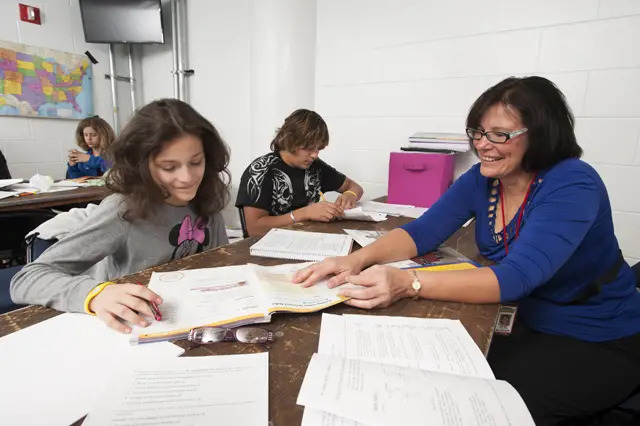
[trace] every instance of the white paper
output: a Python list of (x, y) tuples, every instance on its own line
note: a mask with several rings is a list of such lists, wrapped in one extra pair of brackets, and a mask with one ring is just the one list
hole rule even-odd
[(387, 231), (371, 230), (361, 230), (347, 229), (343, 229), (344, 232), (352, 237), (356, 243), (357, 243), (362, 247), (372, 244)]
[(534, 426), (533, 421), (523, 401), (512, 386), (503, 381), (461, 376), (335, 357), (327, 355), (314, 354), (307, 370), (298, 398), (297, 403), (306, 407), (330, 413), (371, 426), (402, 425), (420, 425), (429, 424), (451, 426), (474, 425), (503, 425)]
[(301, 426), (370, 426), (363, 423), (337, 416), (333, 414), (323, 411), (314, 409), (309, 407), (305, 407), (301, 424)]
[(253, 354), (178, 358), (171, 360), (150, 360), (124, 366), (115, 375), (83, 424), (92, 426), (123, 425), (135, 426), (168, 424), (188, 426), (207, 425), (223, 425), (264, 426), (268, 424), (268, 352)]
[(131, 346), (128, 342), (128, 336), (110, 329), (96, 317), (77, 313), (66, 313), (0, 338), (0, 375), (3, 384), (0, 388), (0, 422), (7, 425), (20, 424), (33, 426), (44, 425), (69, 425), (86, 414), (111, 376), (115, 368), (129, 359), (155, 359), (180, 356), (184, 350), (170, 343), (161, 343), (144, 346)]
[(92, 186), (90, 183), (86, 182), (80, 182), (73, 180), (69, 179), (67, 180), (63, 180), (56, 182), (55, 181), (52, 185), (53, 188), (60, 187), (87, 187)]
[(429, 208), (417, 207), (411, 207), (406, 209), (402, 211), (402, 216), (413, 218), (417, 218), (423, 215), (428, 209)]
[(13, 185), (19, 183), (20, 183), (24, 180), (22, 179), (0, 179), (0, 188), (7, 187), (5, 186)]
[(17, 183), (19, 184), (14, 184), (6, 188), (7, 189), (21, 193), (21, 192), (42, 193), (57, 192), (71, 190), (75, 189), (75, 187), (59, 187), (53, 186), (44, 191), (37, 187), (29, 183)]
[(274, 228), (272, 229), (256, 243), (250, 247), (250, 252), (252, 256), (259, 256), (299, 260), (320, 261), (330, 257), (348, 255), (351, 250), (353, 240), (350, 236), (342, 234), (297, 231)]
[(323, 314), (318, 353), (345, 357), (346, 358), (455, 374), (493, 379), (494, 375), (482, 353), (459, 320), (359, 315), (338, 315)]
[(8, 198), (16, 196), (20, 195), (19, 194), (19, 193), (11, 191), (0, 191), (0, 199)]
[(361, 221), (378, 222), (386, 220), (387, 215), (383, 213), (363, 211), (362, 207), (357, 207), (343, 211), (345, 215), (339, 218), (341, 219), (356, 220)]

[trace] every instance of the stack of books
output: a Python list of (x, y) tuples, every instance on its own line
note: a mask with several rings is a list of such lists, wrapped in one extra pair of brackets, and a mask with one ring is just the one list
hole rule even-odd
[(401, 149), (409, 152), (410, 151), (452, 152), (466, 152), (470, 149), (469, 144), (469, 139), (466, 134), (417, 132), (409, 137), (409, 144)]

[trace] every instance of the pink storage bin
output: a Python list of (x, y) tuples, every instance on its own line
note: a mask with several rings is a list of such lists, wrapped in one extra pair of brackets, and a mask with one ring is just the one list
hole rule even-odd
[(394, 152), (390, 153), (388, 188), (388, 202), (394, 204), (404, 204), (422, 207), (429, 207), (446, 191), (453, 181), (455, 159), (454, 154), (406, 152)]

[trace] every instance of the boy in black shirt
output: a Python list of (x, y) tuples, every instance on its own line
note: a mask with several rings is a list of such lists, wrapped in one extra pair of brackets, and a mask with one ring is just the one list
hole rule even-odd
[[(248, 232), (250, 236), (263, 235), (272, 228), (309, 220), (328, 222), (344, 214), (344, 209), (353, 208), (364, 192), (361, 186), (318, 158), (319, 151), (328, 146), (329, 138), (327, 126), (321, 116), (314, 111), (299, 109), (286, 118), (271, 144), (271, 152), (254, 160), (243, 173), (236, 202), (236, 207), (243, 208)], [(342, 193), (334, 203), (324, 201), (321, 192), (337, 191)]]

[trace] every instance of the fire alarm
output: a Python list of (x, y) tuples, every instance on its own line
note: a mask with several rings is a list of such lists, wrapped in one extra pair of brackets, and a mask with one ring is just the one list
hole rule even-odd
[(40, 8), (23, 4), (19, 4), (20, 18), (21, 21), (27, 22), (39, 25), (41, 25)]

